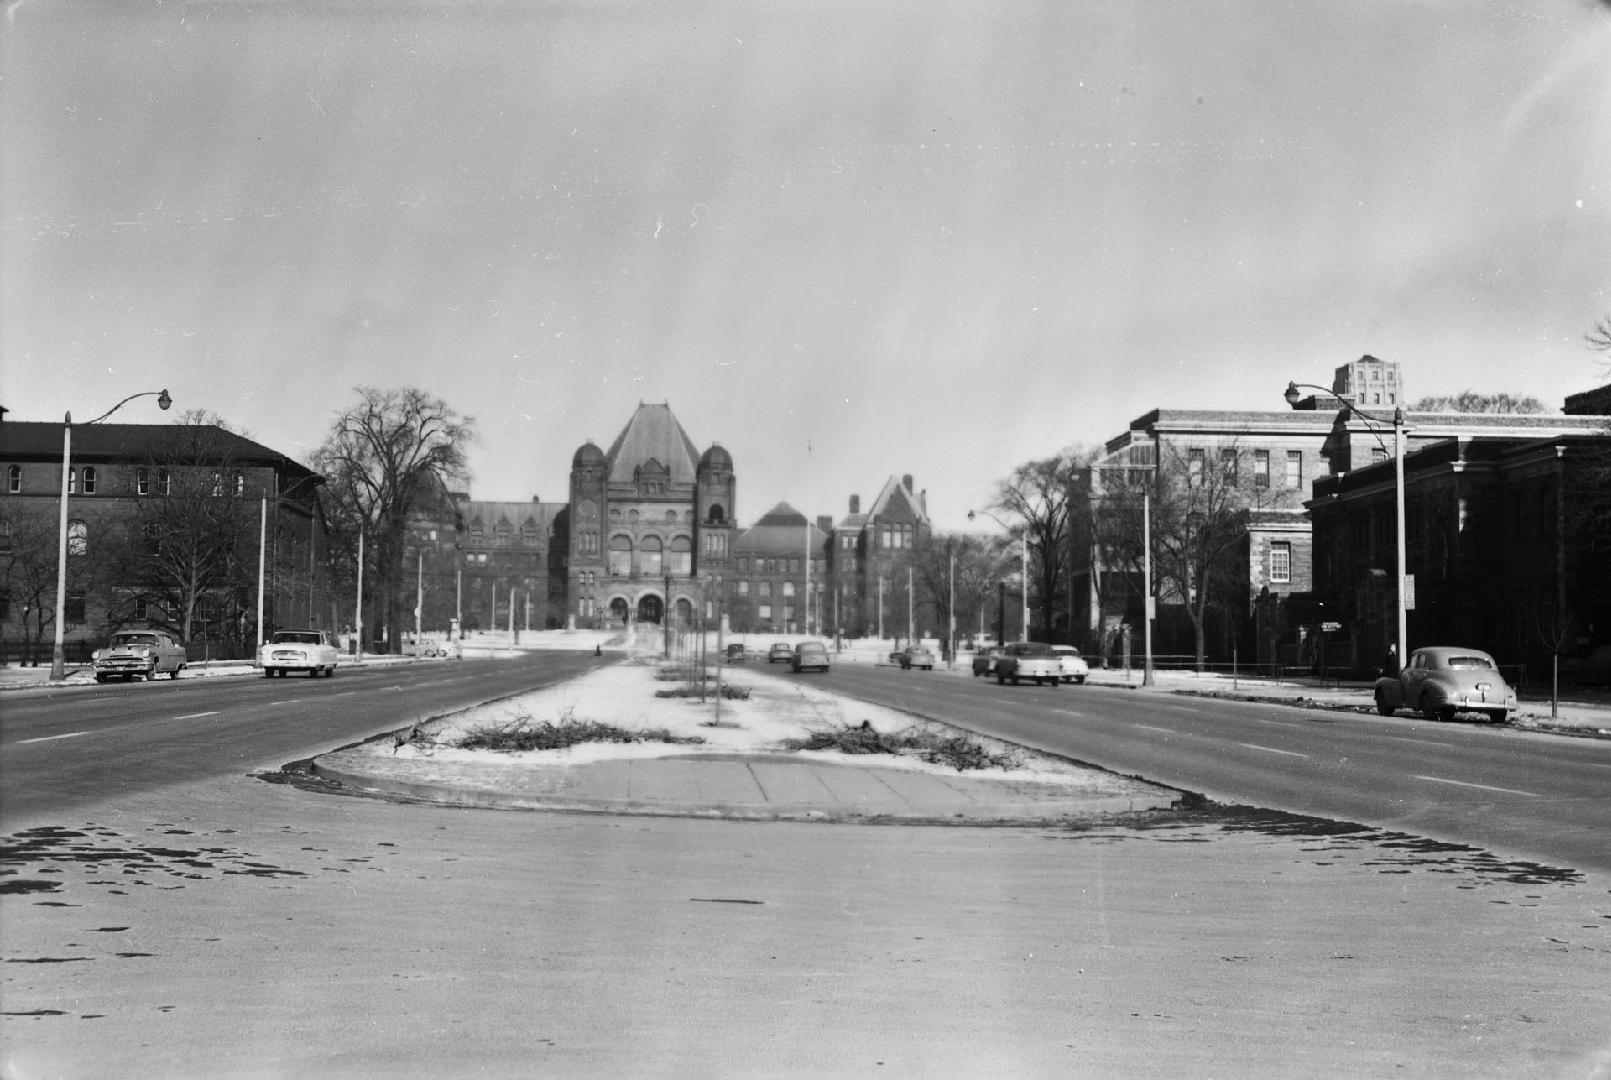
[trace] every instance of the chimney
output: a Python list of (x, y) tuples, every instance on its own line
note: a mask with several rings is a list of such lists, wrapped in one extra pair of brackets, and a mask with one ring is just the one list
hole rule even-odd
[(849, 514), (856, 515), (860, 513), (860, 500), (859, 495), (853, 494), (849, 497)]
[(827, 515), (819, 515), (816, 522), (817, 528), (824, 533), (831, 535), (833, 530), (833, 522), (831, 516)]
[(913, 476), (910, 474), (903, 475), (903, 485), (909, 492), (913, 490), (914, 480)]

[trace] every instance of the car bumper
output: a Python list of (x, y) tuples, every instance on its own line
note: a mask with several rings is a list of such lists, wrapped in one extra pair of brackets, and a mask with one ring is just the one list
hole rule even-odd
[(148, 659), (140, 658), (118, 658), (114, 659), (96, 661), (92, 664), (95, 675), (116, 675), (143, 674), (153, 668), (154, 662)]

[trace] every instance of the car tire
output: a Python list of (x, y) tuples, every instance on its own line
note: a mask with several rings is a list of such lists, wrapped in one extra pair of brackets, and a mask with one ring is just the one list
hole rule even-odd
[(1507, 721), (1507, 712), (1504, 710), (1491, 710), (1488, 714), (1490, 721), (1497, 724), (1505, 724)]
[(169, 674), (170, 681), (177, 680), (181, 671), (182, 671), (185, 665), (181, 664), (174, 668)]
[(1087, 681), (1085, 676), (1076, 676), (1073, 681), (1077, 684), (1083, 684)]
[(1395, 706), (1389, 703), (1382, 692), (1379, 689), (1375, 694), (1375, 707), (1378, 714), (1387, 717), (1393, 716), (1395, 712)]
[(108, 678), (106, 675), (100, 674), (96, 674), (95, 679), (96, 683), (101, 684), (105, 683)]
[(996, 676), (998, 685), (1004, 685), (1006, 680), (1004, 675), (1002, 673), (998, 672)]

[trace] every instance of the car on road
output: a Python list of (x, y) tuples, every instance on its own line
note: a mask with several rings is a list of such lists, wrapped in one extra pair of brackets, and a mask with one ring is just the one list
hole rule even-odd
[(1089, 666), (1078, 649), (1070, 645), (1052, 645), (1051, 648), (1058, 660), (1063, 681), (1069, 683), (1084, 684), (1089, 674)]
[(277, 675), (283, 676), (292, 671), (305, 671), (312, 677), (333, 676), (339, 661), (339, 651), (331, 641), (327, 631), (315, 629), (275, 631), (270, 640), (259, 649), (259, 663), (266, 677)]
[(1005, 649), (1000, 646), (994, 646), (977, 651), (972, 658), (971, 669), (974, 677), (991, 675), (995, 673), (995, 664)]
[(934, 653), (926, 647), (913, 645), (896, 654), (899, 666), (904, 670), (915, 668), (926, 670), (933, 670), (936, 660)]
[(165, 632), (153, 630), (127, 630), (113, 633), (105, 646), (92, 652), (91, 661), (96, 681), (103, 682), (115, 678), (153, 680), (158, 673), (167, 673), (170, 679), (176, 679), (185, 665), (187, 655), (183, 646)]
[(1392, 716), (1398, 708), (1414, 709), (1429, 719), (1452, 720), (1459, 712), (1482, 713), (1495, 722), (1504, 723), (1517, 706), (1516, 692), (1506, 683), (1493, 656), (1480, 650), (1446, 646), (1431, 646), (1414, 650), (1399, 675), (1377, 678), (1374, 688), (1375, 707), (1380, 715)]
[(816, 670), (824, 672), (829, 671), (829, 655), (825, 646), (820, 642), (808, 641), (797, 644), (791, 653), (791, 669), (796, 673), (808, 670)]
[(733, 643), (726, 646), (724, 652), (725, 658), (728, 663), (736, 663), (744, 661), (746, 656), (745, 647), (742, 643)]
[(787, 643), (779, 642), (771, 645), (768, 652), (768, 663), (781, 662), (790, 663), (794, 655), (794, 649)]
[(999, 685), (1011, 680), (1015, 685), (1025, 680), (1056, 685), (1060, 683), (1062, 676), (1061, 666), (1050, 645), (1036, 642), (1019, 642), (1007, 645), (995, 662), (995, 675)]

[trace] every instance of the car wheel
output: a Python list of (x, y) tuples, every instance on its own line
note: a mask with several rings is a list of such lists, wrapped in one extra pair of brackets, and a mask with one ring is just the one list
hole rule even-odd
[(1086, 676), (1078, 676), (1073, 680), (1077, 684), (1084, 684), (1086, 680)]
[(148, 668), (144, 676), (145, 681), (149, 682), (154, 681), (157, 673), (157, 668), (154, 662)]
[(95, 677), (95, 681), (98, 683), (105, 683), (109, 677), (98, 673)]
[(998, 685), (1005, 685), (1005, 676), (998, 672), (996, 677), (997, 679)]
[(1376, 710), (1380, 715), (1390, 717), (1394, 715), (1395, 711), (1395, 707), (1388, 702), (1384, 694), (1379, 689), (1375, 695), (1375, 706)]
[(1491, 710), (1488, 714), (1490, 720), (1494, 723), (1499, 724), (1503, 724), (1507, 722), (1507, 712), (1504, 710)]
[(181, 664), (176, 666), (174, 670), (169, 673), (169, 677), (170, 681), (178, 679), (180, 673), (183, 669), (185, 665)]

